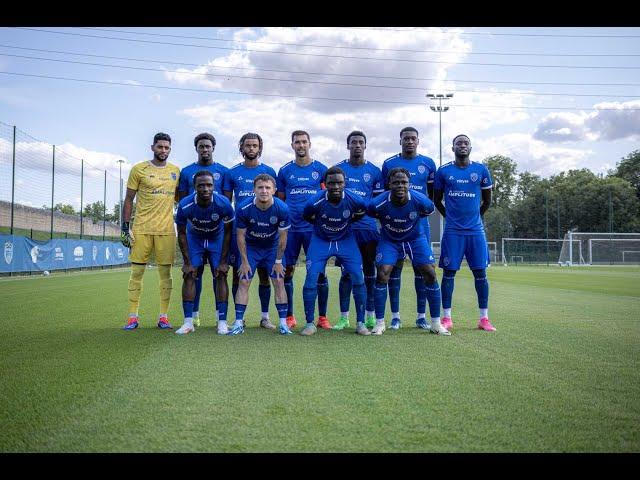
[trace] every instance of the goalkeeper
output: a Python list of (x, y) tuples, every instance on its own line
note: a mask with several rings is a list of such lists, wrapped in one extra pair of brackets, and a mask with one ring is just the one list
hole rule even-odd
[[(180, 169), (167, 161), (171, 148), (171, 139), (168, 134), (159, 133), (154, 136), (151, 148), (155, 157), (151, 160), (138, 163), (132, 169), (129, 175), (123, 209), (121, 240), (124, 246), (130, 248), (129, 260), (131, 264), (131, 273), (128, 285), (129, 315), (125, 330), (132, 330), (138, 328), (138, 314), (139, 302), (142, 290), (142, 281), (146, 266), (153, 251), (158, 269), (160, 290), (160, 310), (157, 326), (162, 329), (172, 329), (167, 317), (172, 287), (171, 268), (175, 253), (176, 236), (173, 218), (173, 207), (177, 197), (177, 188)], [(134, 226), (130, 227), (133, 202), (137, 195), (136, 212)]]

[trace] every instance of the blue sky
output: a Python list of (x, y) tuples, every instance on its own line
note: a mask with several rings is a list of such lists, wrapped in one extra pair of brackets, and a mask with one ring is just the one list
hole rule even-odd
[[(640, 145), (640, 28), (353, 28), (160, 28), (116, 27), (84, 28), (34, 27), (30, 29), (0, 28), (0, 72), (122, 83), (127, 86), (0, 74), (0, 136), (1, 200), (9, 196), (10, 153), (7, 142), (10, 125), (95, 166), (94, 191), (100, 186), (99, 170), (108, 169), (109, 184), (118, 177), (118, 158), (124, 159), (124, 177), (134, 163), (150, 158), (149, 146), (156, 131), (168, 132), (174, 140), (170, 160), (181, 168), (196, 160), (192, 137), (206, 130), (218, 139), (214, 158), (228, 167), (240, 161), (236, 144), (241, 135), (251, 130), (262, 135), (265, 145), (262, 160), (277, 169), (292, 158), (290, 132), (301, 128), (311, 132), (312, 155), (329, 166), (347, 157), (346, 135), (355, 128), (367, 133), (367, 159), (377, 164), (398, 151), (398, 132), (409, 124), (420, 130), (420, 152), (439, 162), (439, 116), (430, 110), (426, 93), (455, 93), (442, 117), (443, 163), (452, 159), (451, 139), (460, 132), (470, 135), (473, 147), (472, 159), (479, 161), (489, 155), (506, 154), (516, 161), (520, 169), (546, 176), (571, 168), (587, 167), (597, 173), (604, 172)], [(38, 205), (50, 202), (49, 179), (36, 180), (37, 188), (26, 188), (32, 173), (49, 169), (50, 159), (42, 145), (26, 144), (28, 168), (16, 173), (22, 183), (16, 199)], [(79, 194), (74, 186), (75, 158), (69, 158), (59, 166), (69, 172), (55, 201), (79, 204)], [(43, 59), (65, 60), (84, 64), (49, 61)], [(111, 64), (113, 68), (85, 63)]]

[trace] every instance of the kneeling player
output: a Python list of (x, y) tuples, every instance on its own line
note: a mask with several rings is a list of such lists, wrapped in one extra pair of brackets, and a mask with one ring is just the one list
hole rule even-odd
[(234, 212), (230, 202), (223, 196), (213, 191), (213, 175), (208, 171), (204, 170), (196, 173), (194, 177), (195, 193), (187, 196), (180, 201), (176, 215), (176, 222), (178, 233), (178, 241), (184, 259), (182, 299), (183, 297), (184, 324), (175, 333), (182, 335), (195, 331), (193, 324), (193, 313), (196, 275), (206, 256), (214, 270), (215, 278), (221, 277), (225, 280), (216, 282), (216, 294), (218, 314), (218, 334), (226, 334), (228, 330), (226, 321), (228, 293), (226, 278), (228, 267), (226, 260), (228, 255), (232, 221), (234, 220)]
[(313, 335), (317, 330), (313, 322), (314, 318), (318, 276), (323, 272), (330, 257), (334, 256), (341, 261), (345, 271), (350, 274), (353, 285), (353, 294), (357, 315), (356, 333), (363, 335), (370, 335), (370, 331), (365, 326), (365, 290), (361, 256), (350, 225), (364, 216), (366, 204), (359, 196), (345, 189), (345, 175), (342, 169), (334, 166), (327, 170), (325, 177), (325, 183), (327, 190), (317, 193), (306, 205), (303, 212), (303, 218), (314, 226), (307, 256), (307, 271), (303, 291), (303, 296), (306, 324), (300, 335)]
[(373, 335), (381, 335), (386, 330), (384, 317), (387, 294), (387, 287), (392, 269), (397, 262), (409, 257), (417, 271), (421, 274), (426, 286), (431, 319), (430, 332), (447, 336), (451, 334), (440, 324), (440, 290), (433, 265), (434, 259), (428, 240), (419, 227), (422, 218), (432, 214), (435, 209), (433, 202), (426, 196), (416, 191), (409, 191), (410, 173), (405, 168), (397, 167), (390, 170), (388, 176), (389, 193), (380, 195), (370, 202), (367, 211), (369, 215), (379, 219), (381, 224), (381, 239), (378, 244), (376, 258), (377, 275), (375, 287), (375, 297), (376, 325), (372, 331)]
[(270, 274), (275, 292), (275, 301), (280, 321), (279, 334), (288, 335), (293, 333), (287, 325), (287, 298), (284, 286), (284, 272), (283, 257), (287, 241), (287, 232), (290, 227), (289, 210), (284, 202), (274, 197), (276, 182), (274, 178), (267, 174), (258, 174), (253, 181), (255, 197), (248, 199), (236, 208), (237, 216), (236, 220), (237, 240), (240, 262), (238, 269), (239, 283), (234, 301), (235, 305), (236, 319), (229, 335), (236, 335), (244, 332), (244, 315), (248, 300), (248, 291), (254, 274), (257, 268), (265, 268)]

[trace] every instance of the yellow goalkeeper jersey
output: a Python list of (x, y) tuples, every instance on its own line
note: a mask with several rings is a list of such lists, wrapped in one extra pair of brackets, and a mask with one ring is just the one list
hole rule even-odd
[(134, 233), (154, 235), (162, 235), (175, 234), (173, 209), (175, 200), (175, 194), (179, 179), (180, 169), (175, 165), (168, 163), (162, 167), (155, 166), (149, 161), (144, 161), (135, 165), (130, 172), (127, 184), (127, 188), (137, 191), (136, 198), (136, 210), (132, 228)]

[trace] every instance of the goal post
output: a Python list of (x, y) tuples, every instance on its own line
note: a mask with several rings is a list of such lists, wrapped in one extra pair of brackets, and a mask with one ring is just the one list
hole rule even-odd
[[(498, 262), (498, 255), (497, 242), (487, 242), (490, 263), (494, 263)], [(439, 260), (441, 249), (441, 242), (433, 241), (435, 242), (431, 242), (431, 247), (435, 260), (436, 258), (436, 264)]]
[(640, 239), (624, 238), (589, 238), (589, 264), (608, 264), (627, 263), (627, 258), (629, 258), (635, 253), (640, 253)]
[[(511, 263), (536, 264), (540, 265), (544, 264), (548, 265), (557, 263), (564, 243), (564, 239), (530, 238), (516, 238), (507, 237), (502, 238), (501, 249), (502, 262), (505, 266)], [(575, 251), (582, 257), (582, 249), (580, 243), (576, 240), (574, 246)]]
[[(640, 250), (640, 233), (634, 232), (584, 232), (570, 231), (565, 234), (563, 246), (560, 255), (559, 262), (570, 265), (579, 264), (583, 265), (587, 264), (591, 265), (596, 264), (624, 264), (628, 255), (631, 259), (633, 254), (626, 254), (624, 258), (622, 254), (623, 250), (627, 251)], [(578, 244), (586, 256), (586, 259), (575, 251)]]

